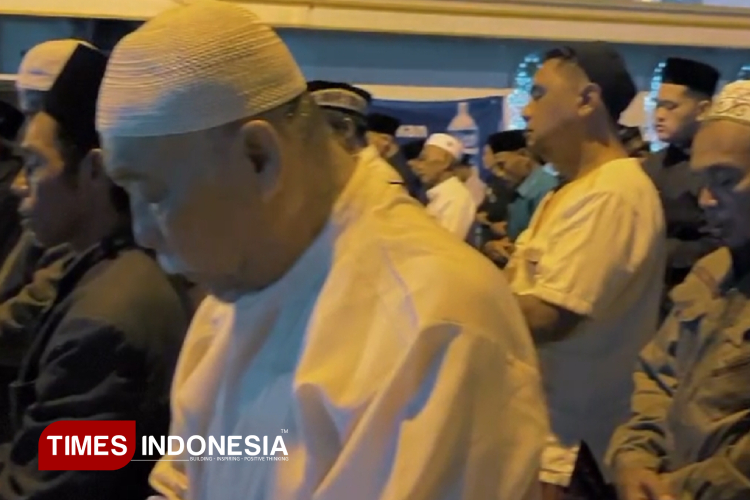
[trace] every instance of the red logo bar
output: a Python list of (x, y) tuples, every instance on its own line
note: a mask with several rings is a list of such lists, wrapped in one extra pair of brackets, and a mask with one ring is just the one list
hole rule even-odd
[(47, 426), (40, 438), (38, 445), (38, 458), (39, 470), (57, 470), (61, 471), (76, 470), (117, 470), (128, 464), (135, 454), (136, 444), (136, 421), (58, 421)]

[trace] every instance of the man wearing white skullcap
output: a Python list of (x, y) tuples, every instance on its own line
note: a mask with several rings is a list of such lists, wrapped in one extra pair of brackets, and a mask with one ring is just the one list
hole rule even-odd
[(614, 467), (621, 500), (652, 498), (735, 500), (750, 498), (750, 431), (747, 424), (750, 405), (747, 388), (750, 317), (750, 123), (750, 80), (728, 84), (716, 98), (705, 116), (693, 142), (691, 164), (693, 171), (700, 175), (706, 187), (700, 195), (701, 205), (724, 246), (697, 262), (684, 282), (671, 291), (673, 308), (655, 339), (642, 351), (635, 375), (636, 388), (632, 398), (631, 418), (616, 431), (607, 458)]
[[(276, 34), (247, 9), (228, 2), (200, 2), (166, 11), (120, 41), (111, 55), (98, 106), (98, 123), (110, 175), (131, 194), (135, 231), (140, 242), (155, 249), (164, 268), (185, 273), (212, 292), (199, 309), (184, 344), (172, 391), (172, 435), (205, 437), (243, 436), (239, 448), (265, 459), (247, 462), (191, 460), (189, 454), (157, 463), (151, 482), (168, 499), (319, 500), (516, 499), (532, 493), (547, 423), (533, 348), (519, 311), (500, 273), (469, 247), (439, 229), (403, 189), (344, 150), (335, 139), (289, 51)], [(256, 450), (253, 436), (266, 436), (269, 446)]]
[(427, 212), (443, 227), (453, 234), (464, 240), (469, 236), (469, 232), (475, 220), (477, 206), (471, 193), (461, 180), (457, 176), (455, 170), (460, 164), (463, 154), (463, 147), (461, 141), (450, 135), (442, 133), (437, 133), (430, 136), (425, 143), (419, 158), (410, 164), (422, 183), (427, 188), (426, 193), (428, 201), (426, 208)]

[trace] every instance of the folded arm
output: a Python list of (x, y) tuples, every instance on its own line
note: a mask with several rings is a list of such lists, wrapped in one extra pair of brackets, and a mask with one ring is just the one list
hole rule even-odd
[(142, 395), (145, 390), (132, 373), (142, 368), (143, 360), (126, 345), (121, 333), (112, 327), (92, 319), (76, 319), (65, 323), (55, 332), (56, 346), (49, 354), (36, 381), (26, 389), (35, 392), (34, 402), (26, 411), (5, 457), (0, 460), (3, 466), (0, 476), (0, 500), (58, 500), (64, 498), (123, 498), (123, 485), (129, 483), (132, 491), (145, 497), (147, 473), (142, 474), (142, 484), (134, 484), (134, 470), (140, 466), (131, 464), (118, 471), (39, 471), (38, 466), (38, 441), (47, 425), (58, 420), (135, 420), (142, 405)]

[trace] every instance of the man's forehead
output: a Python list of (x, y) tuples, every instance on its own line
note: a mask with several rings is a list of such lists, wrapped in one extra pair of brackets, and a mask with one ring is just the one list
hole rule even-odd
[(57, 125), (56, 121), (50, 116), (43, 112), (40, 112), (31, 117), (26, 126), (22, 143), (22, 147), (31, 147), (50, 146), (55, 144)]
[(682, 98), (687, 96), (687, 87), (680, 85), (669, 83), (662, 83), (659, 87), (658, 94), (660, 98)]
[(724, 163), (742, 163), (750, 168), (750, 124), (741, 123), (731, 120), (713, 120), (703, 124), (696, 136), (693, 145), (691, 162), (694, 168), (703, 168)]

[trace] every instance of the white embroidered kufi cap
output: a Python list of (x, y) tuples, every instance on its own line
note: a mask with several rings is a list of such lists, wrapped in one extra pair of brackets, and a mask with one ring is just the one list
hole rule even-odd
[(463, 148), (462, 142), (458, 139), (451, 135), (443, 133), (436, 134), (432, 134), (426, 141), (425, 146), (430, 145), (436, 146), (446, 151), (452, 155), (454, 159), (458, 160), (462, 158)]
[(192, 2), (161, 13), (121, 40), (112, 52), (99, 96), (97, 112), (97, 128), (102, 137), (141, 137), (170, 135), (205, 130), (265, 112), (293, 100), (306, 90), (306, 81), (288, 49), (275, 32), (248, 9), (226, 2), (204, 0)]
[(750, 125), (750, 81), (743, 80), (730, 83), (725, 86), (718, 95), (714, 97), (712, 105), (709, 111), (702, 121), (721, 120), (730, 120)]
[(71, 39), (62, 39), (44, 42), (35, 46), (25, 54), (17, 71), (16, 86), (17, 90), (22, 91), (30, 90), (46, 92), (50, 89), (75, 50), (80, 45), (84, 45), (90, 48), (95, 48), (90, 44), (83, 41)]

